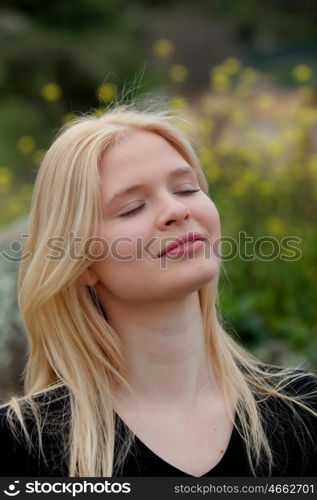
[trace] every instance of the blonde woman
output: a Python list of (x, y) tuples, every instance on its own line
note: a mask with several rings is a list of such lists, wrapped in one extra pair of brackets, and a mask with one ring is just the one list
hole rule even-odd
[(25, 372), (25, 396), (12, 398), (0, 409), (1, 469), (3, 476), (78, 476), (93, 477), (130, 476), (315, 476), (317, 459), (317, 376), (302, 369), (284, 369), (263, 364), (239, 345), (223, 328), (217, 304), (217, 288), (221, 262), (217, 244), (221, 235), (218, 210), (208, 195), (208, 185), (196, 155), (189, 142), (166, 114), (139, 110), (130, 106), (118, 106), (102, 116), (85, 116), (63, 129), (47, 152), (38, 173), (33, 196), (28, 240), (25, 249), (30, 256), (21, 262), (18, 283), (18, 299), (29, 342), (28, 360)]

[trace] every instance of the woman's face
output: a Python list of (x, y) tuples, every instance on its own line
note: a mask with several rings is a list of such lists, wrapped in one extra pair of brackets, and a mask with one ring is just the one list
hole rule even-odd
[[(101, 171), (103, 217), (97, 236), (108, 243), (103, 249), (109, 253), (91, 263), (89, 276), (97, 291), (106, 298), (107, 294), (119, 300), (133, 302), (160, 300), (168, 300), (180, 297), (199, 289), (215, 277), (218, 271), (219, 261), (211, 250), (212, 243), (220, 237), (220, 224), (218, 212), (214, 204), (202, 190), (192, 193), (185, 192), (200, 189), (196, 175), (186, 160), (163, 138), (155, 133), (144, 131), (133, 131), (104, 154), (100, 165)], [(184, 235), (193, 232), (202, 234), (206, 239), (194, 253), (175, 257), (157, 257), (167, 244)], [(115, 197), (118, 192), (136, 184), (143, 185)], [(97, 252), (101, 257), (101, 246)]]

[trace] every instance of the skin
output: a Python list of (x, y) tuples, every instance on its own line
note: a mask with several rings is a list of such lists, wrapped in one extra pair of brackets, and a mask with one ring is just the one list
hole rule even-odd
[[(176, 168), (190, 165), (165, 139), (155, 133), (144, 131), (133, 131), (104, 154), (100, 166), (101, 170), (103, 218), (98, 235), (109, 243), (127, 236), (130, 241), (121, 241), (117, 248), (122, 256), (133, 255), (132, 260), (123, 260), (110, 254), (104, 259), (95, 261), (85, 273), (85, 283), (94, 286), (109, 322), (116, 331), (122, 341), (135, 395), (134, 401), (141, 403), (145, 413), (166, 408), (178, 416), (186, 410), (193, 412), (207, 394), (214, 391), (214, 384), (208, 368), (205, 351), (203, 326), (199, 301), (198, 290), (215, 278), (219, 270), (219, 261), (212, 251), (205, 251), (220, 235), (220, 221), (218, 212), (212, 200), (201, 190), (194, 194), (180, 195), (178, 192), (200, 188), (194, 173), (168, 179), (169, 173)], [(202, 233), (207, 239), (202, 248), (189, 257), (165, 258), (164, 265), (160, 259), (145, 255), (143, 259), (136, 260), (135, 239), (141, 237), (144, 244), (152, 238), (157, 238), (151, 247), (156, 256), (171, 240), (191, 231)], [(119, 189), (138, 182), (146, 184), (142, 190), (128, 194), (110, 203), (112, 197)], [(145, 203), (145, 207), (126, 217), (119, 217), (124, 213)], [(117, 400), (129, 404), (128, 396), (122, 393)]]

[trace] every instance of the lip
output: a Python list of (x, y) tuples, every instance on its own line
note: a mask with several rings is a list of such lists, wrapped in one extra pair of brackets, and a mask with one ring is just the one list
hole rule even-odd
[(166, 253), (172, 249), (177, 247), (184, 243), (197, 240), (201, 240), (203, 241), (207, 239), (200, 233), (194, 232), (189, 232), (177, 238), (173, 241), (167, 245), (161, 253), (159, 253), (157, 257), (160, 258), (167, 254)]

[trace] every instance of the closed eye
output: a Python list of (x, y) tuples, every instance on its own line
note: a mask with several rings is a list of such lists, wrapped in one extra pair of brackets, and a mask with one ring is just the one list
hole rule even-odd
[[(145, 206), (145, 203), (142, 204), (142, 205), (122, 214), (120, 214), (120, 217), (125, 217), (130, 215), (131, 214), (135, 213), (140, 210)], [(188, 195), (193, 194), (201, 190), (199, 189), (195, 189), (197, 190), (188, 190), (180, 192), (175, 193), (177, 194), (182, 195)]]

